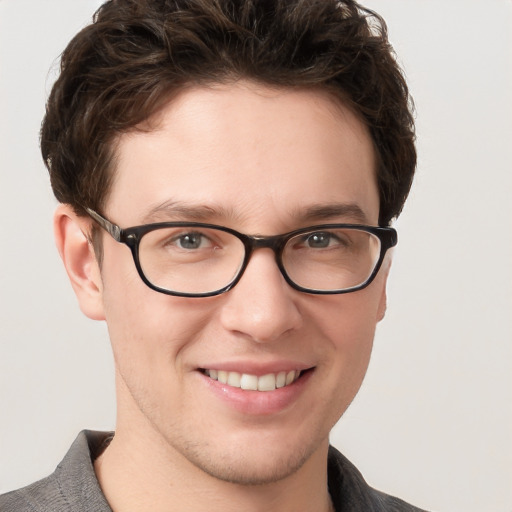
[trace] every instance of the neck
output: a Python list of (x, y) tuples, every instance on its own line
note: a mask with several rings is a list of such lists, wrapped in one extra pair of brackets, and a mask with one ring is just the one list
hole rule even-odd
[(107, 449), (95, 462), (95, 470), (101, 487), (112, 509), (116, 512), (133, 512), (141, 510), (187, 512), (203, 512), (207, 510), (258, 512), (262, 510), (269, 512), (290, 512), (299, 510), (306, 512), (334, 512), (327, 487), (327, 442), (319, 448), (298, 471), (279, 481), (256, 485), (245, 485), (223, 481), (209, 475), (194, 465), (170, 447), (158, 433), (146, 431), (143, 435), (132, 423), (129, 430), (119, 425), (113, 440)]

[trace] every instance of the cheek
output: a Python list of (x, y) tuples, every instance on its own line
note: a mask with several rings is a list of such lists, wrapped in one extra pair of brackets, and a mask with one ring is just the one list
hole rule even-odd
[(367, 370), (372, 350), (376, 324), (374, 316), (369, 314), (365, 308), (352, 306), (341, 313), (339, 311), (327, 334), (334, 350), (333, 363), (335, 367), (334, 371), (345, 389), (351, 389), (353, 394), (357, 392)]
[(115, 359), (119, 371), (142, 374), (147, 373), (147, 379), (165, 375), (167, 379), (173, 373), (168, 371), (173, 367), (179, 369), (182, 356), (195, 343), (204, 327), (208, 325), (211, 312), (208, 301), (200, 302), (184, 298), (169, 296), (155, 291), (146, 286), (136, 271), (133, 261), (128, 261), (118, 258), (114, 266), (105, 261), (103, 272), (103, 299), (106, 319)]
[(323, 391), (316, 396), (325, 417), (325, 424), (330, 429), (345, 412), (358, 392), (366, 373), (372, 350), (376, 324), (377, 306), (378, 302), (373, 293), (362, 291), (346, 295), (317, 297), (318, 301), (311, 301), (307, 312), (310, 319), (315, 319), (316, 335), (316, 350), (320, 353), (319, 375), (322, 381)]
[[(356, 393), (365, 375), (371, 354), (376, 326), (378, 320), (383, 286), (371, 286), (363, 290), (349, 294), (336, 296), (325, 296), (316, 302), (312, 302), (313, 311), (309, 311), (310, 317), (316, 318), (316, 325), (327, 348), (324, 355), (326, 359), (325, 363), (329, 368), (331, 377), (341, 388), (346, 390), (348, 396)], [(378, 285), (376, 281), (372, 284)]]
[(182, 385), (185, 375), (191, 369), (186, 366), (187, 356), (199, 340), (210, 316), (206, 308), (193, 308), (186, 299), (168, 296), (149, 289), (141, 280), (142, 287), (136, 282), (121, 286), (122, 282), (106, 280), (104, 287), (107, 305), (106, 316), (118, 378), (118, 397), (121, 402), (137, 404), (137, 408), (155, 421), (163, 420), (170, 409), (180, 410), (187, 398)]
[(359, 347), (371, 345), (375, 331), (376, 325), (379, 320), (381, 305), (382, 287), (377, 286), (371, 287), (353, 293), (329, 296), (323, 296), (316, 302), (311, 303), (315, 311), (309, 314), (317, 318), (317, 325), (321, 326), (324, 336), (332, 342), (332, 348), (350, 351)]

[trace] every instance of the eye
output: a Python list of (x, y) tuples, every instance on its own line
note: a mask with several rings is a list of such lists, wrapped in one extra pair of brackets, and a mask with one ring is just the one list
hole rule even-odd
[(170, 242), (175, 245), (182, 249), (191, 250), (209, 247), (211, 244), (210, 240), (203, 234), (199, 232), (187, 232), (173, 238)]
[(339, 245), (340, 241), (333, 233), (329, 232), (316, 232), (307, 235), (304, 240), (304, 243), (307, 247), (315, 249), (316, 248), (320, 249), (322, 248), (326, 248), (334, 244)]

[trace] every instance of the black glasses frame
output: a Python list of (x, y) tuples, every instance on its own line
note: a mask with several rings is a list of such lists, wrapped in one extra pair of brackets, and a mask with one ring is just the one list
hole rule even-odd
[[(158, 292), (173, 296), (190, 297), (209, 297), (219, 295), (232, 289), (240, 280), (249, 262), (253, 252), (257, 249), (268, 248), (274, 252), (276, 263), (285, 280), (292, 288), (305, 293), (324, 295), (349, 293), (360, 290), (371, 284), (380, 269), (387, 250), (395, 246), (398, 242), (397, 233), (394, 228), (351, 224), (325, 224), (310, 226), (292, 231), (281, 235), (265, 236), (250, 236), (229, 228), (213, 224), (188, 222), (168, 222), (154, 223), (125, 228), (121, 228), (93, 210), (85, 208), (89, 215), (94, 220), (118, 242), (127, 245), (131, 251), (137, 271), (145, 284), (150, 288)], [(169, 227), (192, 227), (216, 229), (233, 235), (241, 241), (245, 248), (245, 257), (237, 274), (228, 285), (218, 290), (204, 293), (187, 293), (168, 290), (156, 286), (147, 279), (140, 264), (139, 255), (139, 245), (142, 238), (148, 232)], [(376, 236), (381, 242), (379, 258), (371, 275), (361, 284), (352, 288), (336, 290), (319, 290), (306, 288), (296, 284), (288, 275), (282, 262), (282, 253), (287, 242), (294, 236), (313, 231), (333, 228), (353, 229), (370, 233)]]

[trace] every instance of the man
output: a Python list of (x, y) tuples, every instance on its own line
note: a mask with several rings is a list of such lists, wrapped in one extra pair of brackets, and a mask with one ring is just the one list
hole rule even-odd
[(386, 282), (397, 233), (388, 225), (400, 213), (411, 184), (416, 160), (413, 125), (406, 84), (391, 53), (382, 19), (351, 1), (113, 0), (102, 5), (91, 24), (73, 39), (62, 56), (61, 74), (50, 95), (41, 135), (41, 147), (59, 205), (55, 215), (56, 243), (83, 312), (92, 319), (107, 321), (116, 365), (117, 418), (116, 433), (82, 432), (53, 476), (0, 498), (0, 510), (195, 511), (214, 510), (275, 511), (420, 510), (369, 487), (351, 463), (329, 445), (329, 433), (359, 389), (369, 361), (375, 328), (386, 309)]

